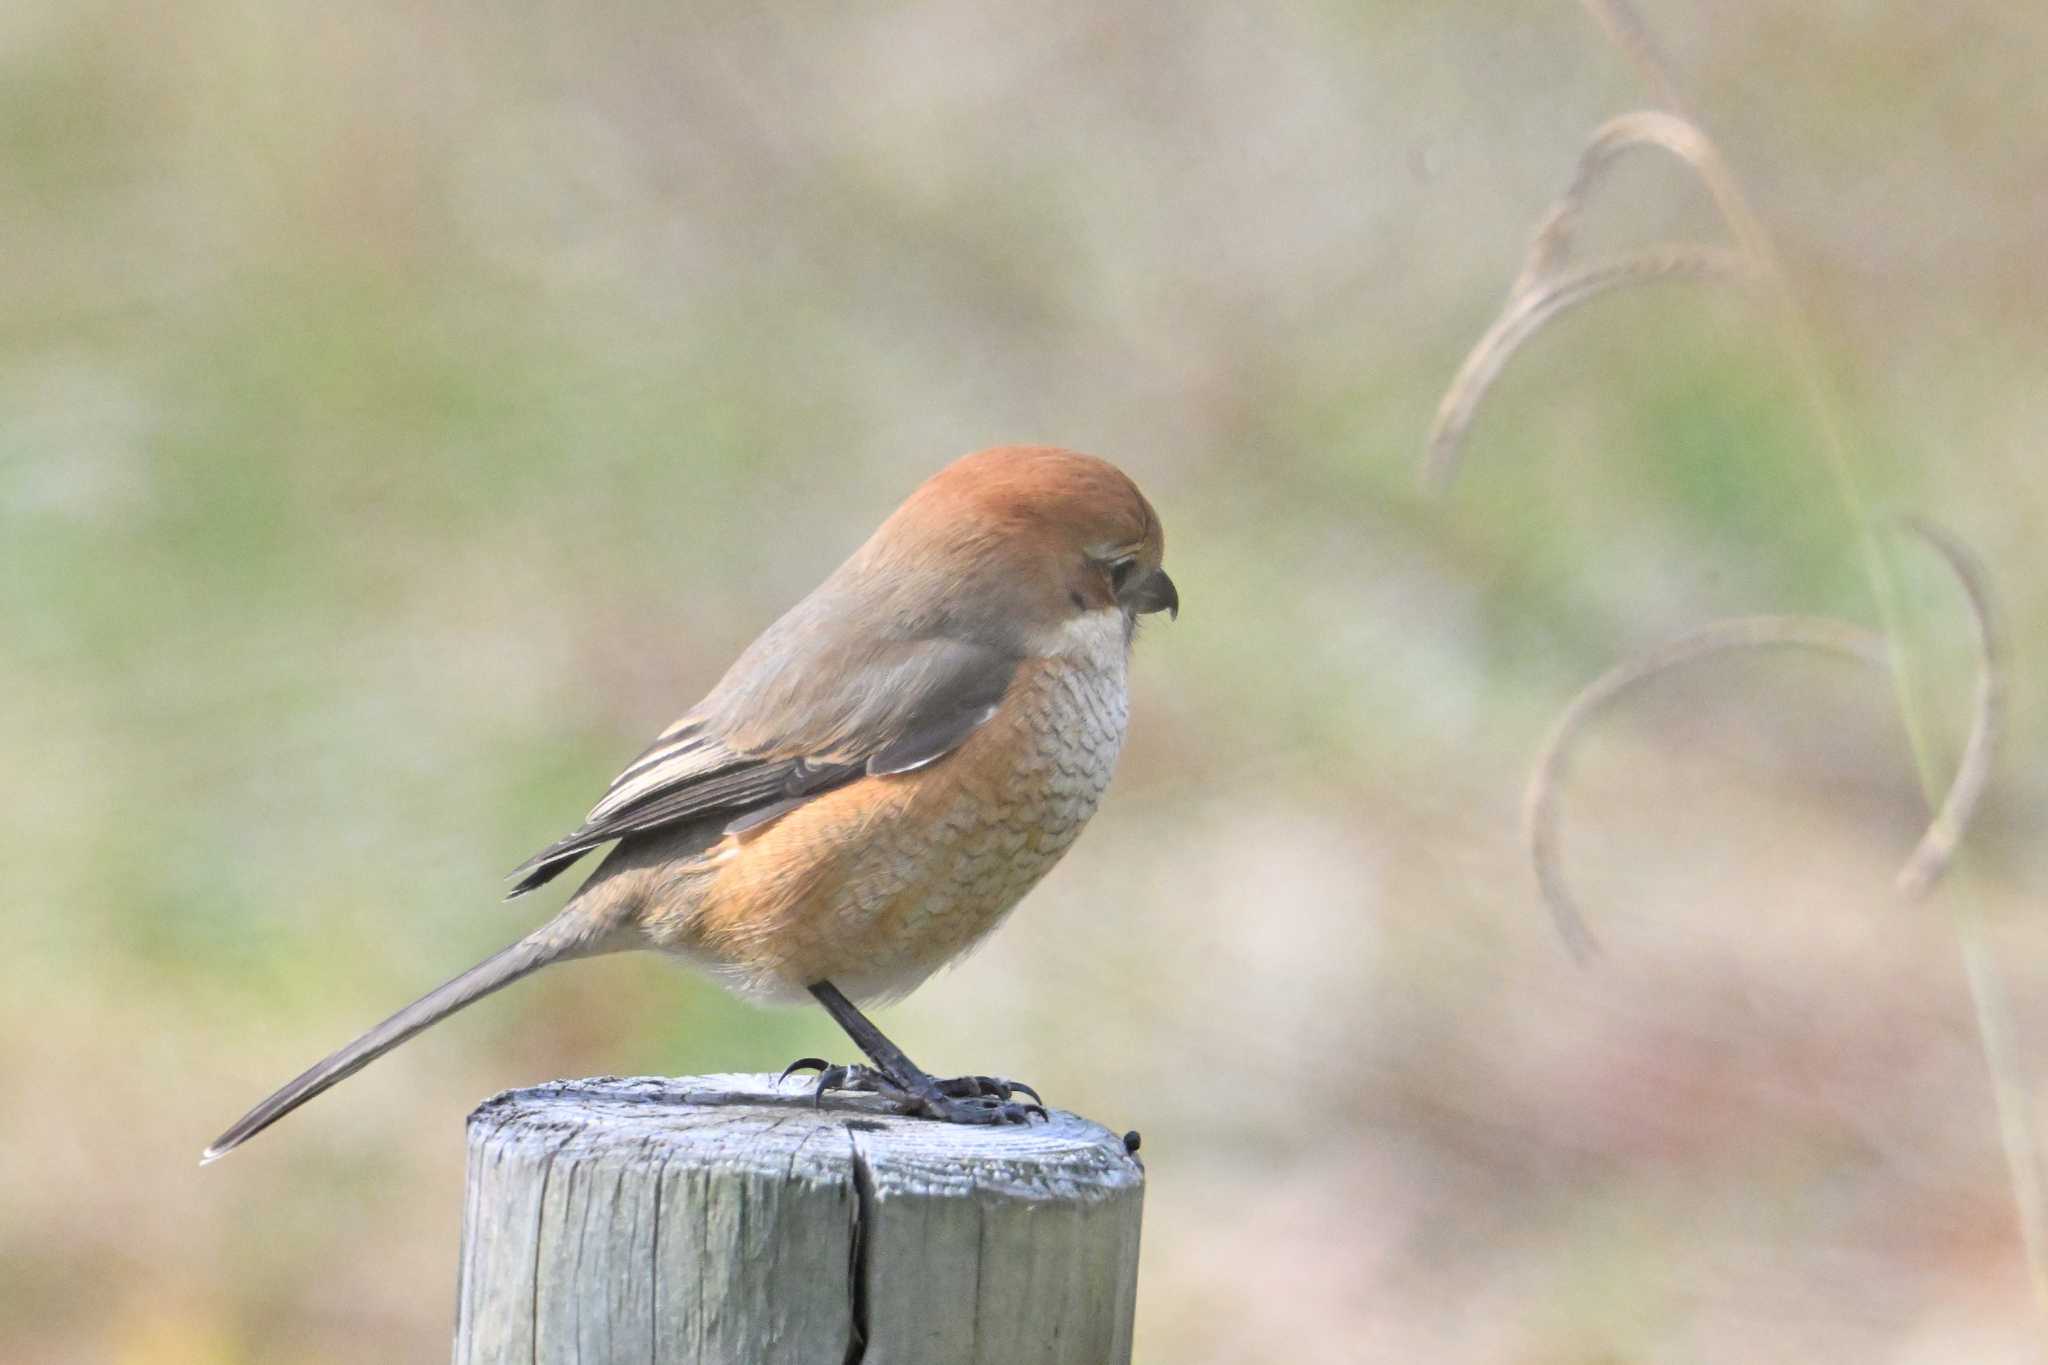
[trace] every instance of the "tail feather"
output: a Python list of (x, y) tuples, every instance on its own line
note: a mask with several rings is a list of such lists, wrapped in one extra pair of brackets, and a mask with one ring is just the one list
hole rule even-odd
[(305, 1071), (258, 1104), (203, 1151), (201, 1166), (219, 1159), (284, 1116), (447, 1016), (555, 961), (597, 950), (586, 927), (564, 915), (433, 990)]

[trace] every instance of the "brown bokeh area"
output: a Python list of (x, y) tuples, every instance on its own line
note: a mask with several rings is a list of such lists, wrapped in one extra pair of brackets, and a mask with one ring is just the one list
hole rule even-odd
[[(1057, 1104), (1142, 1133), (1150, 1180), (1137, 1353), (1146, 1362), (2021, 1361), (2045, 1343), (1957, 926), (1975, 922), (2008, 1001), (2026, 1115), (2047, 1050), (2048, 582), (2047, 203), (2048, 17), (2025, 6), (1644, 5), (1677, 76), (1786, 258), (1871, 516), (1927, 515), (1981, 556), (2005, 632), (2006, 735), (1956, 878), (1912, 905), (1891, 884), (1927, 818), (1894, 691), (1881, 673), (1802, 654), (1727, 655), (1657, 679), (1589, 729), (1563, 792), (1562, 859), (1604, 951), (1582, 968), (1557, 939), (1519, 842), (1521, 788), (1546, 730), (1578, 689), (1615, 663), (1717, 617), (1799, 611), (1879, 624), (1857, 537), (1807, 394), (1752, 301), (1678, 283), (1591, 303), (1516, 355), (1483, 407), (1446, 496), (1416, 478), (1432, 412), (1593, 128), (1648, 96), (1576, 5), (614, 7), (580, 12), (18, 0), (0, 19), (0, 853), (10, 905), (0, 1000), (0, 1360), (166, 1365), (433, 1359), (449, 1342), (466, 1111), (491, 1091), (562, 1075), (764, 1069), (843, 1045), (821, 1014), (749, 1009), (673, 963), (615, 958), (551, 971), (442, 1025), (216, 1167), (195, 1167), (202, 1145), (273, 1084), (538, 920), (562, 892), (500, 906), (501, 874), (575, 822), (614, 771), (944, 460), (999, 441), (1055, 441), (1116, 459), (1159, 508), (1184, 609), (1139, 639), (1131, 735), (1106, 806), (1074, 850), (988, 944), (880, 1020), (928, 1066), (1025, 1076)], [(1941, 562), (1887, 531), (1938, 762), (1952, 762), (1970, 718), (1972, 628)], [(1599, 189), (1586, 249), (1719, 236), (1708, 200), (1672, 161), (1640, 157)]]

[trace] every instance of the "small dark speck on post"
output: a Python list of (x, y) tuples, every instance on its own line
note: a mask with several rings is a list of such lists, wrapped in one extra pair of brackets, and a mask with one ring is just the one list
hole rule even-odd
[(495, 1096), (471, 1114), (455, 1365), (608, 1361), (719, 1365), (884, 1361), (897, 1365), (1106, 1365), (1129, 1360), (1144, 1175), (1122, 1137), (1067, 1112), (1024, 1127), (968, 1128), (894, 1116), (873, 1096), (834, 1096), (817, 1108), (797, 1081), (780, 1090), (772, 1075), (565, 1081)]

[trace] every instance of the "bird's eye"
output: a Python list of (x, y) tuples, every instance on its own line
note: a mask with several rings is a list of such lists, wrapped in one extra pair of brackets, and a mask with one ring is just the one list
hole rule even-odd
[(1135, 556), (1126, 556), (1111, 563), (1108, 567), (1113, 589), (1120, 594), (1125, 589), (1137, 567), (1137, 560)]

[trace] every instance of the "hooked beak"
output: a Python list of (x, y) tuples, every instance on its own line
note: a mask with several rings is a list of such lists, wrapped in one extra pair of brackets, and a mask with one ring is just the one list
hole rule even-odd
[(1162, 568), (1153, 571), (1128, 591), (1125, 602), (1126, 608), (1136, 616), (1166, 610), (1172, 618), (1177, 619), (1179, 601), (1176, 585)]

